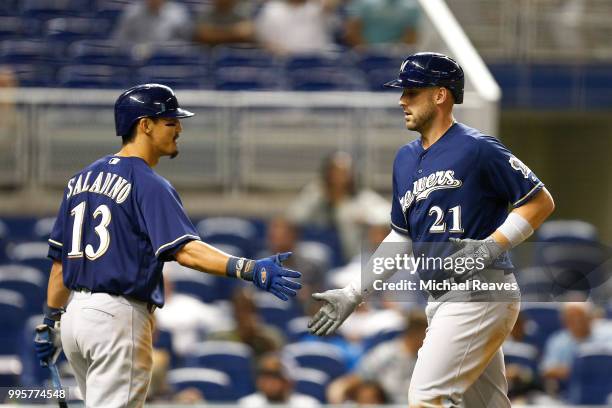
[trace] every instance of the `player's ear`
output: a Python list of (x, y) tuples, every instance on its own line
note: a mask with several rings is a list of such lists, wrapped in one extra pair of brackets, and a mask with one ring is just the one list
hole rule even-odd
[(146, 134), (148, 135), (152, 133), (153, 127), (153, 121), (149, 118), (140, 118), (138, 126), (139, 126), (141, 131)]
[(434, 92), (434, 102), (439, 105), (445, 102), (450, 96), (447, 88), (441, 87), (437, 87), (435, 91)]

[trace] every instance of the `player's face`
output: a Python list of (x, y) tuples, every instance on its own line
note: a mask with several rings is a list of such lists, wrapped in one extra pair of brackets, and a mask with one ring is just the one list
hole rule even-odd
[(407, 129), (419, 132), (428, 127), (432, 120), (436, 112), (436, 107), (433, 95), (435, 88), (405, 88), (400, 99), (399, 104), (404, 112), (404, 116)]
[(154, 145), (158, 151), (160, 156), (169, 156), (172, 158), (176, 157), (178, 154), (177, 140), (182, 129), (179, 119), (175, 118), (160, 118), (154, 122), (152, 135)]

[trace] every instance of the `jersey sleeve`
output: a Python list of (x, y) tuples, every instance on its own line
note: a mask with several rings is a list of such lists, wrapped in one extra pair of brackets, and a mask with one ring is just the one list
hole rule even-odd
[(539, 191), (545, 186), (532, 171), (521, 161), (510, 152), (503, 144), (493, 137), (484, 137), (480, 145), (480, 154), (479, 159), (486, 178), (495, 195), (505, 200), (514, 207), (519, 207), (527, 202)]
[(149, 180), (146, 186), (142, 186), (141, 190), (137, 195), (138, 204), (140, 209), (141, 222), (145, 228), (157, 258), (168, 261), (186, 242), (200, 239), (196, 229), (184, 210), (181, 200), (172, 186), (162, 178)]
[(67, 191), (64, 191), (62, 201), (55, 221), (48, 240), (49, 248), (47, 257), (55, 261), (61, 262), (64, 243), (64, 230), (63, 226), (65, 222), (67, 202)]
[(395, 167), (394, 165), (393, 178), (392, 195), (391, 218), (391, 228), (400, 234), (408, 236), (409, 234), (409, 230), (406, 218), (403, 211), (401, 202), (402, 198), (400, 196), (396, 175)]

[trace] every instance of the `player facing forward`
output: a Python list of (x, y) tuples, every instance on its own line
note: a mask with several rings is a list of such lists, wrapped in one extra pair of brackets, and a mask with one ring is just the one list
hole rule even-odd
[(231, 256), (201, 241), (195, 228), (185, 213), (178, 195), (169, 182), (152, 170), (162, 156), (175, 157), (178, 153), (177, 140), (182, 129), (180, 119), (195, 115), (179, 107), (177, 99), (170, 87), (157, 84), (143, 84), (129, 89), (120, 95), (115, 104), (116, 134), (123, 139), (122, 149), (116, 154), (105, 156), (86, 167), (68, 181), (56, 222), (49, 238), (49, 256), (53, 261), (48, 288), (44, 322), (37, 330), (49, 332), (50, 341), (35, 343), (42, 365), (52, 363), (59, 350), (59, 339), (55, 323), (61, 319), (61, 344), (73, 370), (87, 407), (139, 407), (144, 404), (152, 370), (152, 350), (153, 310), (164, 305), (162, 268), (165, 261), (178, 261), (181, 265), (208, 273), (246, 280), (284, 300), (296, 294), (301, 285), (286, 278), (300, 278), (300, 273), (282, 267), (281, 262), (291, 254), (287, 253), (255, 261)]
[[(505, 251), (526, 240), (554, 210), (553, 199), (538, 178), (496, 139), (455, 121), (452, 106), (463, 102), (464, 77), (462, 68), (451, 58), (438, 53), (417, 53), (403, 60), (398, 78), (384, 85), (404, 89), (399, 103), (404, 113), (406, 128), (420, 133), (420, 138), (400, 148), (393, 164), (392, 230), (373, 257), (398, 254), (432, 252), (432, 243), (439, 247), (450, 240), (453, 248), (446, 246), (448, 259), (484, 266), (461, 274), (456, 268), (441, 270), (445, 283), (484, 281), (509, 285), (502, 298), (496, 292), (478, 291), (459, 292), (446, 289), (430, 290), (427, 308), (428, 330), (415, 367), (408, 393), (410, 407), (509, 407), (501, 346), (514, 324), (518, 315), (520, 295), (512, 272), (513, 266)], [(362, 301), (374, 290), (374, 281), (389, 278), (396, 270), (390, 269), (379, 275), (371, 274), (371, 262), (363, 272), (360, 279), (343, 288), (312, 295), (325, 303), (309, 323), (310, 331), (318, 335), (328, 335), (334, 332)], [(421, 281), (440, 277), (419, 269)]]

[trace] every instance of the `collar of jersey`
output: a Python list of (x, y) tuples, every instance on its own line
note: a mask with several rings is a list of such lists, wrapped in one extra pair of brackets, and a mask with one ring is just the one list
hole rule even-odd
[(446, 136), (452, 133), (457, 127), (458, 123), (459, 122), (455, 121), (453, 123), (441, 137), (434, 143), (426, 149), (423, 148), (422, 143), (422, 138), (419, 138), (418, 149), (419, 147), (419, 153), (423, 153), (431, 150), (434, 146), (442, 144), (443, 143), (440, 143), (445, 141), (450, 138), (446, 137)]

